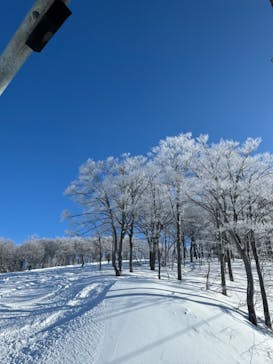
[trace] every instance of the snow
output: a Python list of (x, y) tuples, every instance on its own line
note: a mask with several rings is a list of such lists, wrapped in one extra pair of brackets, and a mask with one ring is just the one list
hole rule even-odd
[(136, 267), (136, 271), (132, 274), (126, 273), (121, 277), (115, 277), (110, 266), (104, 264), (102, 273), (98, 271), (95, 265), (55, 268), (26, 272), (2, 274), (0, 278), (0, 363), (11, 364), (70, 364), (93, 364), (217, 364), (239, 363), (244, 364), (264, 364), (273, 362), (273, 336), (261, 326), (257, 328), (248, 322), (244, 302), (245, 281), (238, 264), (236, 265), (238, 281), (230, 284), (228, 298), (219, 293), (219, 277), (212, 275), (210, 292), (205, 290), (205, 268), (190, 265), (185, 269), (182, 282), (178, 282), (170, 272), (163, 272), (163, 279), (159, 281), (156, 277), (156, 273), (149, 271), (147, 266)]

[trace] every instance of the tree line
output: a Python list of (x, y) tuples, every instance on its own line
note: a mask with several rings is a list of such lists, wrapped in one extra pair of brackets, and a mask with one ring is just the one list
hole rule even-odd
[[(97, 262), (100, 268), (103, 261), (111, 261), (111, 238), (107, 237), (93, 236), (95, 237), (76, 237), (50, 238), (31, 238), (19, 246), (12, 241), (4, 238), (0, 238), (0, 272), (2, 273), (27, 270), (60, 266), (81, 264), (83, 266), (87, 263), (92, 263)], [(136, 248), (134, 254), (134, 259), (144, 259), (147, 255), (147, 250), (142, 241), (136, 240)], [(128, 238), (125, 243), (124, 257), (129, 256), (128, 242)]]
[(116, 275), (120, 276), (123, 272), (124, 242), (128, 238), (129, 250), (129, 270), (133, 272), (134, 236), (140, 236), (146, 239), (149, 250), (150, 269), (154, 270), (157, 262), (159, 279), (162, 267), (169, 260), (175, 261), (178, 281), (182, 279), (182, 268), (187, 259), (209, 259), (216, 255), (219, 260), (219, 275), (221, 279), (222, 294), (227, 294), (226, 279), (226, 270), (230, 280), (234, 279), (232, 269), (232, 256), (238, 256), (245, 270), (247, 281), (246, 299), (249, 320), (257, 326), (254, 298), (255, 289), (253, 274), (253, 265), (257, 272), (266, 325), (271, 329), (271, 319), (261, 265), (261, 261), (272, 259), (273, 177), (273, 155), (269, 153), (257, 153), (258, 148), (261, 142), (259, 138), (249, 138), (242, 143), (231, 140), (221, 140), (216, 143), (210, 143), (207, 134), (193, 139), (191, 132), (164, 139), (145, 156), (132, 156), (126, 153), (120, 157), (111, 157), (97, 161), (89, 159), (79, 168), (79, 175), (64, 192), (76, 203), (76, 211), (63, 213), (65, 218), (69, 218), (72, 224), (72, 230), (78, 234), (96, 234), (102, 236), (111, 236), (111, 254), (112, 264)]

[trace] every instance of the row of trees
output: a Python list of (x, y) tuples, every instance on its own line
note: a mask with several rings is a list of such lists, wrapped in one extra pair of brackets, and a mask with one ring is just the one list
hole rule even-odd
[[(13, 242), (9, 240), (0, 238), (0, 272), (10, 272), (30, 269), (69, 265), (82, 264), (94, 262), (98, 262), (100, 268), (103, 260), (109, 261), (111, 258), (111, 238), (96, 236), (91, 238), (76, 237), (72, 238), (57, 238), (53, 239), (45, 238), (32, 238), (21, 245), (17, 245)], [(142, 259), (147, 257), (147, 250), (142, 241), (136, 241), (137, 248), (134, 253), (134, 259)], [(129, 256), (128, 239), (125, 242), (125, 257)]]
[(230, 140), (221, 140), (217, 143), (209, 143), (208, 136), (202, 135), (195, 139), (188, 133), (164, 139), (146, 156), (132, 156), (125, 154), (118, 158), (111, 157), (101, 161), (88, 160), (80, 167), (78, 178), (70, 184), (65, 193), (77, 203), (79, 208), (76, 214), (65, 212), (65, 217), (70, 218), (78, 235), (87, 233), (112, 236), (112, 264), (117, 276), (122, 275), (122, 265), (125, 236), (129, 239), (130, 271), (133, 271), (133, 239), (135, 235), (145, 237), (149, 247), (151, 269), (155, 269), (156, 258), (159, 266), (159, 279), (162, 259), (166, 261), (169, 251), (168, 246), (172, 247), (172, 254), (176, 259), (178, 281), (182, 279), (182, 265), (186, 258), (187, 242), (190, 242), (189, 258), (205, 256), (209, 258), (214, 253), (219, 257), (219, 272), (221, 277), (222, 293), (227, 295), (225, 271), (225, 264), (227, 263), (230, 279), (233, 280), (231, 255), (238, 254), (245, 269), (247, 280), (247, 303), (249, 320), (256, 325), (257, 321), (254, 303), (254, 285), (252, 261), (255, 263), (259, 280), (259, 286), (262, 298), (266, 325), (271, 328), (271, 321), (261, 267), (261, 259), (272, 259), (273, 179), (273, 156), (268, 153), (256, 153), (261, 140), (249, 138), (243, 143)]

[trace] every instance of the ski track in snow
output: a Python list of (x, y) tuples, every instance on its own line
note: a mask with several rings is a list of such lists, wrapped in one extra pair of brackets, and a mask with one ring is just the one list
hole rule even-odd
[(181, 283), (165, 274), (162, 281), (156, 280), (156, 274), (140, 266), (135, 273), (116, 278), (110, 268), (105, 266), (103, 272), (98, 272), (95, 266), (89, 265), (85, 267), (66, 267), (0, 275), (0, 363), (7, 364), (171, 364), (273, 364), (273, 337), (261, 328), (256, 329), (245, 319), (245, 307), (237, 304), (244, 298), (244, 282), (242, 276), (238, 276), (237, 283), (231, 283), (232, 295), (224, 298), (219, 292), (219, 278), (211, 276), (211, 291), (204, 291), (204, 275), (200, 270), (189, 267)]
[(90, 358), (90, 364), (95, 360), (96, 350), (103, 333), (103, 324), (94, 319), (102, 309), (103, 299), (107, 291), (115, 281), (113, 277), (106, 274), (102, 277), (93, 273), (90, 276), (90, 268), (85, 269), (75, 268), (48, 270), (5, 275), (5, 279), (1, 281), (0, 286), (1, 297), (0, 314), (1, 331), (0, 336), (0, 363), (6, 364), (59, 363), (85, 363), (86, 356)]

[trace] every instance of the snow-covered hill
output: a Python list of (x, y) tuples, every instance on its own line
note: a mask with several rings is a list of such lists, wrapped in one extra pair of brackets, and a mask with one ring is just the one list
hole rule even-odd
[(247, 320), (243, 309), (245, 281), (241, 275), (231, 288), (230, 295), (226, 298), (217, 291), (217, 277), (213, 278), (212, 290), (205, 291), (204, 272), (198, 267), (189, 266), (184, 273), (183, 282), (178, 282), (166, 271), (161, 281), (156, 279), (156, 274), (151, 272), (145, 266), (137, 267), (136, 272), (116, 279), (110, 267), (105, 265), (103, 272), (98, 272), (97, 267), (90, 265), (85, 267), (69, 267), (39, 270), (29, 272), (5, 274), (0, 275), (0, 363), (7, 364), (88, 364), (220, 364), (260, 364), (273, 363), (273, 337), (265, 329), (253, 327)]

